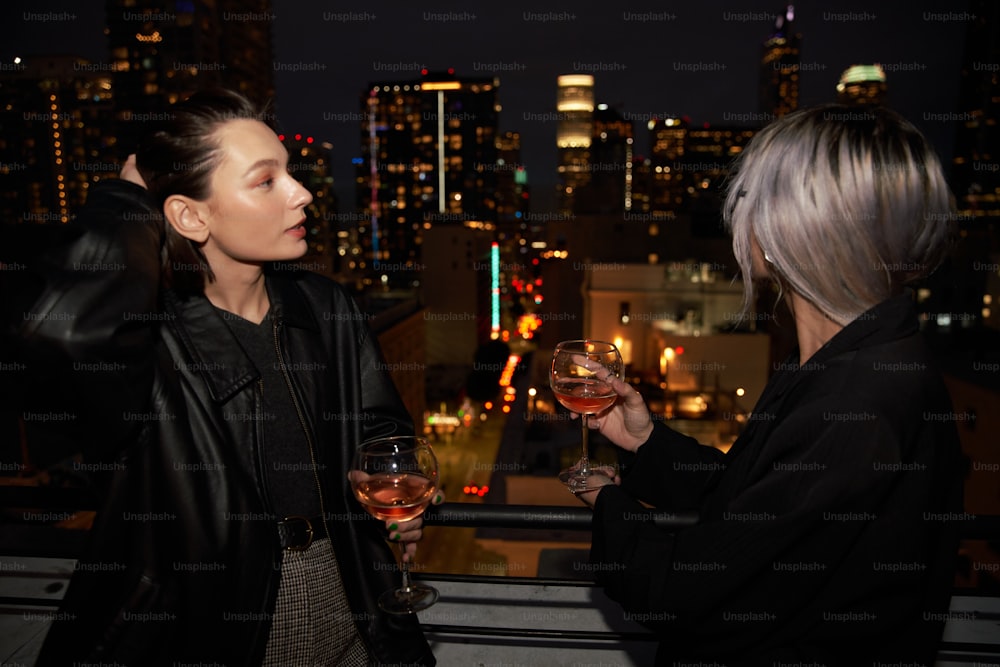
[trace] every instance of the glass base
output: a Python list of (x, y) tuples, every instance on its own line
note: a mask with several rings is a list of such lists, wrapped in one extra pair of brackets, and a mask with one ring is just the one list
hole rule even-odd
[(412, 584), (407, 588), (401, 588), (387, 591), (381, 595), (378, 601), (379, 607), (384, 611), (391, 614), (405, 615), (424, 610), (433, 605), (439, 599), (439, 593), (435, 588), (420, 584)]
[(590, 468), (586, 471), (582, 471), (577, 467), (568, 468), (560, 472), (559, 479), (574, 494), (580, 493), (596, 489), (607, 484), (607, 480), (613, 478), (614, 470), (610, 466), (592, 463)]

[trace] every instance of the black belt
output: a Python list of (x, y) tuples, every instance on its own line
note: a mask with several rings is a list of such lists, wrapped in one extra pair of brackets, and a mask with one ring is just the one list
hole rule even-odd
[(280, 542), (283, 549), (290, 550), (305, 550), (310, 546), (314, 539), (319, 539), (325, 532), (323, 518), (319, 516), (310, 518), (296, 515), (286, 517), (277, 523)]

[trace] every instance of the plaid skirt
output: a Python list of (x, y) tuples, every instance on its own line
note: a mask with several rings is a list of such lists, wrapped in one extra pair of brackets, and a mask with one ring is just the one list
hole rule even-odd
[(329, 538), (314, 541), (305, 551), (284, 551), (278, 595), (263, 666), (270, 667), (366, 666), (369, 662), (367, 651), (358, 631), (354, 616), (347, 601), (337, 561)]

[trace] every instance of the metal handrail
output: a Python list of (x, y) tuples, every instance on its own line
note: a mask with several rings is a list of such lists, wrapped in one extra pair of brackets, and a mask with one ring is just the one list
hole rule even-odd
[[(494, 528), (514, 528), (580, 530), (590, 531), (592, 525), (593, 511), (584, 507), (578, 507), (495, 504), (445, 503), (438, 506), (429, 507), (424, 514), (424, 524), (431, 526)], [(656, 525), (665, 528), (680, 528), (696, 524), (698, 519), (697, 513), (692, 511), (679, 512), (655, 512), (651, 515)]]
[[(462, 503), (451, 502), (428, 508), (423, 516), (425, 524), (432, 526), (491, 528), (555, 529), (590, 531), (593, 513), (589, 508), (581, 507)], [(93, 511), (99, 509), (99, 497), (88, 489), (34, 486), (0, 485), (0, 508), (37, 508), (51, 510)], [(958, 525), (961, 539), (1000, 539), (1000, 515), (979, 515), (964, 513), (954, 519), (942, 521)], [(697, 523), (697, 513), (692, 511), (652, 512), (655, 525), (665, 528), (683, 528)]]

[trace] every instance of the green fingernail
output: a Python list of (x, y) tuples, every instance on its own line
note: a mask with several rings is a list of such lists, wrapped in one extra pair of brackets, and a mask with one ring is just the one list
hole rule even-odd
[(388, 527), (389, 531), (393, 531), (398, 529), (398, 525), (397, 523), (393, 523)]
[(400, 539), (400, 535), (399, 533), (395, 533), (390, 535), (390, 540), (394, 541), (398, 541)]
[(438, 493), (439, 494), (436, 494), (433, 500), (433, 504), (438, 504), (442, 502), (443, 498), (442, 494)]

